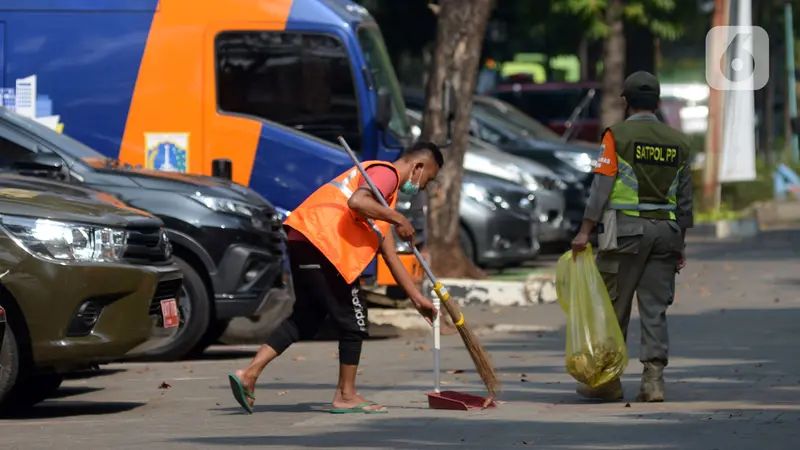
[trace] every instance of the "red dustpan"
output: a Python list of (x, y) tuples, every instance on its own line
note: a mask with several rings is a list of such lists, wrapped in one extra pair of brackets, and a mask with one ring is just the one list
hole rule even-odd
[[(428, 393), (429, 408), (433, 409), (469, 411), (490, 408), (496, 408), (497, 406), (492, 397), (485, 397), (454, 391), (440, 391), (440, 337), (441, 333), (440, 326), (440, 319), (438, 314), (433, 323), (434, 339), (433, 353), (434, 355), (434, 392)], [(434, 305), (438, 311), (440, 307), (440, 301), (437, 295), (433, 296)]]

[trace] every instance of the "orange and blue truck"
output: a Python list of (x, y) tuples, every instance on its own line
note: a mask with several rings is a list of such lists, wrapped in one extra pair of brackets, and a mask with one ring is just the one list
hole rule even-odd
[[(146, 169), (213, 175), (212, 166), (228, 159), (231, 179), (257, 191), (286, 215), (318, 187), (353, 165), (336, 140), (342, 135), (362, 159), (396, 160), (411, 136), (399, 83), (378, 26), (364, 7), (347, 0), (0, 0), (0, 88), (16, 89), (13, 98), (3, 95), (4, 106), (33, 116), (110, 157)], [(379, 257), (364, 273), (365, 283), (392, 285), (394, 281)], [(411, 253), (401, 257), (418, 280), (423, 276)]]

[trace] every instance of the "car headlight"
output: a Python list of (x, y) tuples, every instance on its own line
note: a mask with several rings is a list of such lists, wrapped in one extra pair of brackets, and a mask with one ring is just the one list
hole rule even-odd
[(554, 155), (577, 170), (586, 173), (591, 172), (596, 162), (586, 153), (557, 152)]
[(395, 209), (399, 212), (406, 212), (411, 210), (412, 203), (409, 201), (397, 201)]
[(528, 173), (522, 173), (523, 185), (528, 191), (535, 192), (543, 187), (543, 183), (534, 176)]
[(395, 234), (395, 244), (396, 252), (401, 253), (411, 253), (411, 246), (409, 242), (401, 240)]
[(258, 212), (257, 208), (249, 204), (235, 200), (224, 198), (214, 197), (203, 195), (198, 193), (190, 197), (194, 200), (204, 205), (214, 211), (225, 213), (233, 214), (246, 217), (255, 217)]
[(53, 220), (4, 215), (0, 220), (3, 226), (18, 245), (28, 252), (36, 256), (53, 261), (104, 262), (115, 262), (121, 259), (126, 247), (126, 232), (121, 229), (93, 226), (63, 222)]
[(462, 190), (463, 194), (477, 202), (493, 210), (498, 208), (505, 209), (510, 209), (510, 204), (502, 197), (491, 193), (484, 187), (471, 183), (463, 183)]
[(291, 213), (291, 211), (281, 208), (276, 206), (275, 208), (278, 215), (279, 220), (283, 221), (287, 219)]

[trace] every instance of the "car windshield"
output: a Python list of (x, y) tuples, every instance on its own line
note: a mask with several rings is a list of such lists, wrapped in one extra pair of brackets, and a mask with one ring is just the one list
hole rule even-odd
[(110, 159), (104, 155), (67, 135), (60, 133), (45, 125), (33, 119), (22, 116), (8, 109), (2, 108), (2, 117), (15, 127), (22, 129), (35, 136), (39, 136), (46, 141), (52, 144), (54, 147), (63, 149), (72, 157), (77, 158), (94, 165), (101, 164), (105, 165)]
[(538, 139), (555, 142), (560, 141), (560, 136), (556, 133), (535, 119), (531, 117), (512, 105), (498, 101), (490, 101), (476, 100), (473, 105), (474, 110), (479, 111), (487, 115), (493, 116), (500, 120), (504, 119), (528, 130)]
[(499, 132), (518, 137), (529, 138), (533, 135), (529, 130), (505, 118), (505, 117), (487, 113), (487, 112), (473, 105), (472, 116)]
[(391, 104), (391, 119), (389, 123), (389, 130), (399, 138), (408, 138), (410, 134), (410, 127), (405, 114), (405, 105), (400, 87), (380, 30), (375, 26), (361, 26), (358, 30), (358, 38), (377, 93), (382, 90), (390, 92)]

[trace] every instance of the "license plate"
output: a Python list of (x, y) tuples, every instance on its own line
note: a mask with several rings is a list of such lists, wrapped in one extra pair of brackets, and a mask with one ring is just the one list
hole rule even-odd
[(164, 328), (170, 328), (175, 327), (179, 325), (179, 318), (176, 299), (161, 300), (161, 306), (163, 321)]

